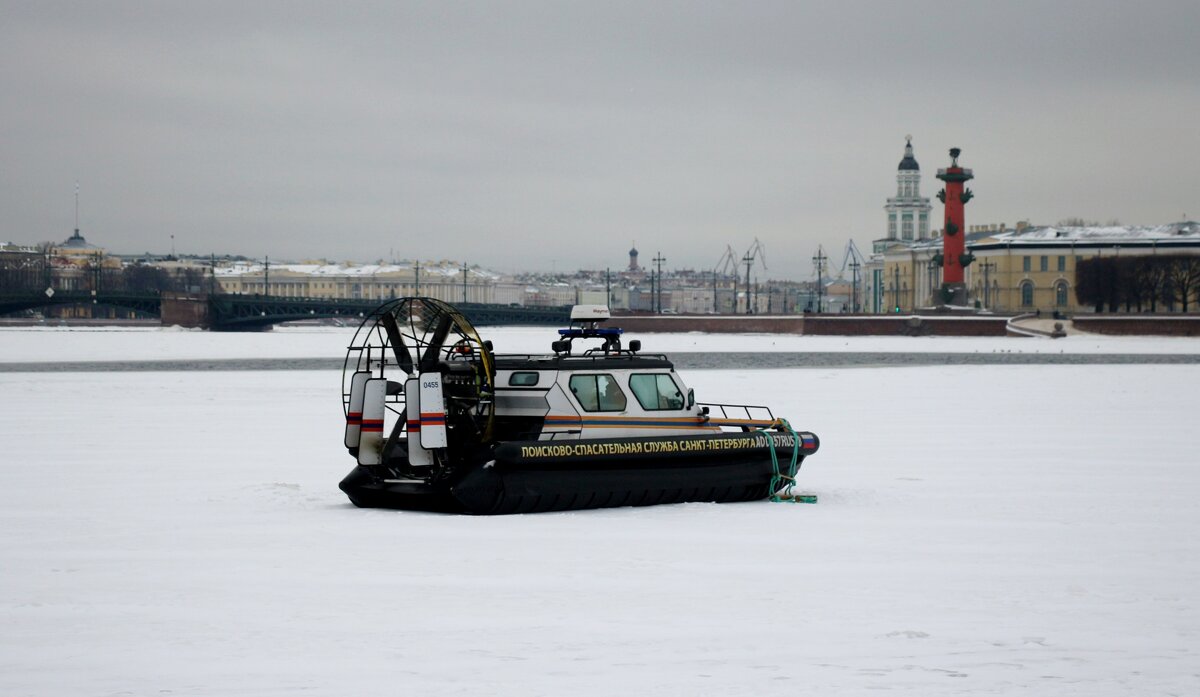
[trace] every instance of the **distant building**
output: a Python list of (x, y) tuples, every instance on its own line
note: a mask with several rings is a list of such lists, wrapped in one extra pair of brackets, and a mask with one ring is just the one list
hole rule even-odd
[(261, 294), (273, 296), (379, 300), (418, 295), (440, 299), (449, 302), (519, 302), (497, 297), (495, 290), (498, 274), (476, 267), (465, 269), (461, 266), (450, 262), (427, 263), (405, 262), (397, 264), (343, 264), (319, 263), (293, 264), (269, 264), (254, 262), (240, 262), (217, 267), (215, 277), (219, 292), (234, 294)]
[(910, 135), (906, 140), (904, 155), (898, 166), (896, 196), (887, 199), (885, 206), (887, 221), (886, 236), (876, 241), (872, 251), (879, 252), (897, 243), (911, 243), (926, 240), (929, 236), (929, 220), (931, 209), (930, 199), (920, 195), (920, 168), (914, 156)]
[[(1200, 222), (1186, 221), (1158, 226), (1030, 226), (1022, 222), (1012, 229), (1004, 225), (979, 225), (969, 227), (965, 239), (967, 250), (977, 258), (966, 270), (966, 281), (972, 303), (984, 309), (1005, 313), (1037, 312), (1067, 314), (1093, 312), (1094, 307), (1078, 303), (1075, 292), (1077, 264), (1083, 259), (1110, 256), (1200, 255)], [(937, 306), (940, 301), (936, 294), (940, 288), (938, 255), (941, 251), (940, 237), (932, 237), (921, 243), (893, 246), (882, 254), (883, 278), (881, 286), (884, 311), (913, 312), (916, 308)]]
[(3, 241), (0, 245), (0, 291), (21, 291), (37, 287), (42, 288), (46, 287), (47, 270), (46, 266), (47, 258), (43, 251), (34, 246), (17, 244)]
[[(965, 235), (966, 250), (976, 258), (966, 269), (965, 278), (971, 304), (998, 312), (1013, 313), (1033, 311), (1073, 313), (1094, 311), (1095, 307), (1079, 305), (1075, 291), (1077, 262), (1088, 257), (1118, 255), (1200, 254), (1200, 224), (1190, 221), (1158, 226), (1031, 226), (1022, 220), (1014, 228), (1004, 224), (968, 225)], [(909, 137), (896, 174), (896, 195), (886, 199), (886, 233), (872, 242), (872, 253), (863, 266), (863, 311), (871, 313), (907, 313), (941, 304), (941, 274), (942, 230), (930, 230), (931, 200), (920, 195), (920, 171)]]
[(1023, 226), (1019, 229), (985, 235), (973, 241), (968, 235), (968, 250), (978, 258), (968, 269), (967, 283), (973, 298), (983, 305), (1005, 312), (1054, 311), (1069, 313), (1093, 312), (1095, 307), (1077, 304), (1075, 290), (1077, 263), (1084, 259), (1103, 256), (1136, 257), (1167, 255), (1200, 255), (1200, 224), (1192, 220), (1155, 226)]
[(885, 236), (873, 240), (871, 256), (862, 269), (863, 287), (863, 311), (878, 313), (891, 311), (894, 307), (884, 297), (888, 291), (888, 276), (884, 270), (883, 256), (888, 250), (926, 244), (931, 239), (930, 228), (931, 203), (929, 198), (920, 195), (920, 168), (913, 152), (911, 136), (906, 139), (904, 154), (898, 166), (896, 176), (896, 195), (886, 199), (885, 207), (886, 219)]
[[(105, 248), (89, 243), (81, 234), (77, 227), (68, 239), (50, 248), (50, 261), (54, 269), (54, 287), (58, 290), (95, 290), (101, 273), (119, 273), (122, 267), (121, 260), (105, 253)], [(76, 316), (91, 316), (89, 310)]]

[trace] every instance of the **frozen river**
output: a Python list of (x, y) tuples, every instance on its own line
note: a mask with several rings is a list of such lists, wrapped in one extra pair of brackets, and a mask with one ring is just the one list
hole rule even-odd
[[(335, 486), (353, 464), (343, 449), (338, 361), (350, 332), (288, 330), (255, 335), (160, 331), (0, 330), (0, 362), (32, 363), (288, 359), (329, 361), (303, 370), (212, 370), (0, 372), (0, 695), (392, 695), (396, 694), (605, 695), (762, 695), (890, 693), (920, 695), (1157, 695), (1200, 693), (1200, 481), (1192, 436), (1200, 364), (931, 365), (896, 368), (695, 369), (682, 374), (702, 400), (761, 403), (822, 438), (821, 451), (805, 463), (799, 488), (819, 495), (819, 504), (702, 504), (486, 518), (354, 509)], [(1133, 339), (848, 339), (817, 337), (641, 336), (648, 352), (1022, 354), (1183, 356), (1200, 354), (1200, 341)], [(546, 330), (491, 330), (500, 351), (540, 351)]]

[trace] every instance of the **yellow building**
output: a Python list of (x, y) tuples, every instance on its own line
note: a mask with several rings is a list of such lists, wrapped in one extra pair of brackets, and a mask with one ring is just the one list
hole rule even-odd
[(1095, 307), (1078, 304), (1075, 292), (1077, 264), (1083, 259), (1106, 256), (1200, 255), (1200, 223), (1186, 221), (1158, 226), (1137, 226), (1071, 227), (1041, 226), (984, 238), (969, 246), (978, 260), (968, 268), (968, 285), (976, 299), (995, 309), (1009, 312), (1056, 311), (1067, 313), (1093, 312)]
[(935, 237), (914, 243), (892, 244), (873, 256), (865, 283), (864, 311), (882, 313), (912, 313), (918, 308), (940, 305), (941, 267), (935, 257), (942, 251), (941, 237)]
[(52, 246), (49, 251), (51, 264), (54, 268), (54, 287), (59, 290), (95, 290), (101, 275), (120, 273), (122, 266), (120, 259), (106, 254), (103, 248), (87, 242), (76, 228), (73, 235), (62, 243)]
[[(1020, 226), (1016, 229), (992, 226), (969, 228), (966, 241), (967, 250), (976, 258), (966, 269), (966, 281), (972, 305), (1003, 313), (1040, 312), (1082, 313), (1095, 311), (1093, 306), (1079, 304), (1075, 295), (1076, 267), (1080, 260), (1100, 256), (1131, 256), (1187, 254), (1200, 255), (1200, 223), (1187, 221), (1159, 226), (1116, 226), (1094, 227)], [(940, 304), (941, 270), (934, 257), (941, 251), (940, 237), (916, 244), (893, 246), (882, 252), (882, 268), (874, 291), (881, 299), (882, 311), (906, 313)]]

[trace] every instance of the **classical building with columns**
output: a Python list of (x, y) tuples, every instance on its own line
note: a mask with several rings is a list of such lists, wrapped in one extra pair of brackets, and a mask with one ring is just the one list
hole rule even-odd
[(920, 168), (913, 154), (911, 135), (906, 140), (904, 156), (898, 167), (896, 196), (887, 199), (885, 210), (887, 214), (887, 236), (875, 242), (890, 246), (895, 243), (910, 243), (927, 239), (929, 235), (929, 218), (931, 210), (930, 199), (920, 196)]
[[(1001, 313), (1035, 312), (1072, 314), (1093, 312), (1095, 308), (1078, 302), (1075, 290), (1077, 265), (1083, 260), (1098, 257), (1147, 257), (1200, 254), (1200, 224), (1192, 220), (1154, 226), (1035, 226), (1019, 221), (1014, 228), (1002, 224), (968, 226), (964, 243), (976, 260), (967, 269), (965, 278), (972, 306)], [(907, 313), (939, 305), (940, 267), (934, 257), (942, 250), (939, 234), (911, 245), (894, 245), (878, 256), (882, 269), (882, 311)], [(1178, 310), (1182, 303), (1160, 308), (1166, 311)]]
[[(1033, 226), (1022, 220), (1013, 227), (1002, 224), (968, 225), (964, 233), (965, 251), (975, 259), (964, 271), (969, 305), (1001, 313), (1056, 312), (1067, 314), (1095, 311), (1094, 307), (1078, 303), (1076, 267), (1082, 260), (1097, 257), (1130, 257), (1176, 255), (1200, 255), (1200, 223), (1185, 221), (1153, 226), (1112, 225), (1108, 226)], [(942, 229), (929, 230), (930, 200), (920, 195), (920, 171), (909, 136), (896, 175), (896, 195), (886, 199), (886, 235), (873, 240), (872, 253), (863, 266), (864, 313), (910, 313), (942, 304)], [(1182, 308), (1183, 302), (1163, 301), (1167, 312)]]
[[(1096, 308), (1078, 303), (1075, 290), (1077, 265), (1081, 260), (1099, 257), (1170, 257), (1200, 255), (1200, 224), (1192, 220), (1161, 225), (1149, 226), (1120, 225), (1106, 226), (1030, 226), (1019, 224), (1017, 229), (990, 232), (974, 240), (968, 235), (968, 249), (978, 260), (968, 268), (967, 284), (972, 298), (982, 306), (1004, 312), (1059, 312), (1068, 314), (1094, 312)], [(1159, 311), (1177, 311), (1183, 305), (1171, 302)]]
[(888, 284), (893, 281), (902, 282), (887, 276), (884, 266), (884, 254), (891, 250), (899, 251), (927, 244), (930, 239), (929, 221), (932, 207), (929, 198), (921, 196), (920, 187), (921, 174), (919, 165), (914, 155), (911, 136), (907, 136), (903, 157), (898, 166), (896, 176), (896, 195), (888, 198), (884, 207), (886, 214), (886, 234), (872, 242), (872, 254), (863, 268), (864, 290), (863, 311), (876, 313), (887, 312), (894, 309), (895, 303), (889, 303), (888, 294), (896, 298), (902, 291), (898, 288), (891, 288)]

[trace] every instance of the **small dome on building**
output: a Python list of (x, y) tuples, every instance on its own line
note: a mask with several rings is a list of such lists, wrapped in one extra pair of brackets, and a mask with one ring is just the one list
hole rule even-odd
[(73, 235), (60, 245), (61, 248), (72, 249), (89, 249), (94, 248), (94, 245), (89, 244), (86, 240), (80, 233), (78, 229), (76, 229)]
[(900, 171), (904, 171), (908, 170), (913, 171), (919, 171), (919, 165), (914, 157), (911, 142), (911, 136), (906, 138), (906, 144), (904, 157), (899, 164), (898, 169)]

